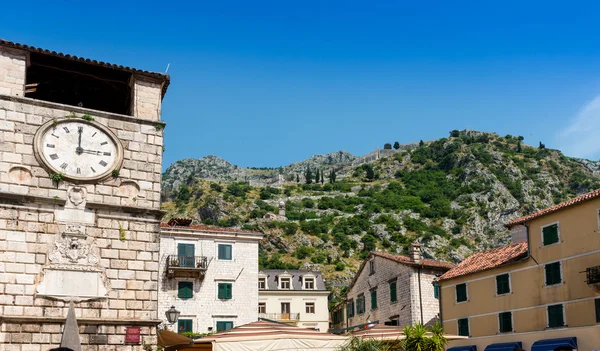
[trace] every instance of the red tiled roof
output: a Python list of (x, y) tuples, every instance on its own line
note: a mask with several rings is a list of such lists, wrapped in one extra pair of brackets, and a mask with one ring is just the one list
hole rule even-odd
[(395, 261), (399, 263), (410, 265), (420, 265), (432, 268), (452, 269), (455, 265), (451, 263), (441, 261), (437, 261), (428, 259), (421, 259), (420, 263), (418, 263), (411, 261), (410, 257), (402, 255), (395, 255), (387, 253), (381, 252), (372, 252), (372, 254), (381, 257), (389, 259)]
[(522, 243), (513, 244), (476, 253), (472, 255), (464, 260), (454, 268), (450, 270), (440, 277), (440, 281), (454, 278), (487, 270), (495, 268), (521, 260), (527, 256), (527, 242), (520, 242)]
[(125, 66), (108, 63), (89, 59), (44, 49), (0, 39), (0, 46), (23, 50), (30, 52), (42, 54), (60, 58), (78, 62), (127, 72), (141, 75), (154, 78), (164, 82), (163, 91), (163, 97), (170, 82), (170, 76), (166, 74), (137, 69)]
[(518, 224), (522, 224), (533, 219), (558, 211), (564, 208), (569, 207), (582, 202), (590, 200), (595, 198), (600, 197), (600, 188), (595, 190), (578, 196), (574, 198), (536, 212), (520, 218), (513, 220), (505, 225), (508, 227), (511, 227)]
[(238, 229), (220, 227), (203, 225), (187, 225), (183, 226), (177, 225), (170, 225), (169, 223), (161, 222), (160, 226), (161, 228), (178, 229), (186, 229), (204, 231), (216, 232), (231, 233), (257, 234), (263, 235), (262, 233), (254, 232), (247, 231)]

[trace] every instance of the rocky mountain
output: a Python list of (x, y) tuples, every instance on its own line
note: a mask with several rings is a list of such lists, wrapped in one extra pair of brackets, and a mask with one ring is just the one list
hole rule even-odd
[(328, 169), (332, 167), (339, 167), (350, 164), (356, 157), (345, 151), (339, 151), (326, 154), (313, 156), (303, 161), (289, 165), (276, 168), (244, 168), (233, 165), (227, 161), (213, 155), (206, 156), (199, 159), (182, 159), (169, 166), (163, 175), (163, 200), (170, 199), (174, 189), (178, 189), (182, 185), (190, 185), (197, 180), (208, 180), (218, 182), (245, 182), (252, 181), (256, 185), (272, 185), (283, 184), (286, 180), (294, 181), (297, 175), (303, 179), (306, 168), (317, 169)]
[[(213, 156), (197, 160), (183, 160), (171, 166), (165, 175), (165, 181), (172, 190), (163, 205), (168, 217), (190, 217), (199, 222), (240, 228), (265, 233), (260, 252), (260, 264), (266, 268), (290, 268), (307, 267), (321, 270), (331, 285), (341, 286), (347, 283), (362, 260), (371, 250), (381, 250), (393, 253), (406, 253), (411, 242), (421, 242), (426, 257), (458, 262), (475, 251), (508, 243), (509, 234), (504, 225), (510, 220), (600, 187), (600, 162), (565, 157), (560, 151), (524, 145), (521, 137), (489, 133), (453, 131), (450, 137), (429, 142), (404, 150), (386, 150), (388, 156), (358, 165), (352, 165), (353, 155), (342, 153), (316, 156), (305, 161), (275, 170), (241, 169)], [(289, 175), (303, 175), (308, 165), (313, 169), (335, 169), (338, 176), (333, 183), (326, 176), (322, 184)], [(258, 176), (259, 172), (282, 175), (285, 179), (273, 186), (256, 186), (236, 181)], [(279, 201), (285, 201), (285, 216), (268, 216), (268, 212), (277, 214)]]

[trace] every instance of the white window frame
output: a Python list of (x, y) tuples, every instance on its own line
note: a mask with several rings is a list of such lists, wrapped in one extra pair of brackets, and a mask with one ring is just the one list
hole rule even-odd
[[(293, 290), (292, 287), (292, 278), (290, 277), (284, 276), (279, 278), (279, 289), (282, 290)], [(290, 288), (284, 288), (282, 287), (282, 283), (284, 279), (287, 280), (289, 287)]]
[[(235, 260), (235, 246), (235, 242), (233, 241), (215, 241), (215, 251), (216, 255), (215, 256), (218, 261), (225, 262), (234, 262)], [(231, 247), (231, 260), (221, 259), (219, 259), (219, 247), (220, 243), (222, 245), (230, 245)]]
[(468, 337), (471, 337), (471, 333), (470, 318), (468, 317), (464, 317), (462, 318), (457, 318), (457, 335), (460, 335), (459, 322), (462, 319), (467, 319), (468, 325), (468, 329), (469, 333)]
[[(545, 311), (546, 309), (546, 321), (547, 319), (546, 328), (548, 329), (552, 329), (567, 328), (568, 326), (566, 316), (566, 312), (565, 303), (556, 303), (558, 304), (547, 305)], [(563, 323), (563, 325), (558, 327), (550, 327), (549, 324), (549, 313), (548, 309), (552, 306), (556, 306), (557, 305), (562, 305)]]
[[(540, 227), (540, 231), (541, 245), (540, 247), (548, 247), (562, 243), (561, 238), (560, 222), (556, 221), (545, 225)], [(544, 240), (543, 229), (550, 226), (557, 224), (557, 229), (558, 241), (555, 243), (544, 245)]]
[[(316, 281), (315, 277), (309, 276), (311, 277), (303, 277), (303, 287), (302, 285), (303, 290), (315, 290), (316, 288)], [(311, 280), (312, 282), (312, 288), (307, 288), (306, 285), (307, 280)]]
[(375, 260), (374, 258), (369, 261), (369, 275), (374, 275), (376, 273), (375, 266)]
[[(259, 277), (258, 280), (259, 286), (259, 290), (266, 290), (267, 288), (267, 279), (264, 277)], [(260, 288), (260, 285), (261, 281), (264, 282), (264, 287), (262, 288)]]
[[(465, 283), (456, 284), (455, 287), (455, 304), (460, 304), (464, 303), (469, 302), (468, 283), (465, 282)], [(458, 299), (458, 296), (456, 288), (457, 286), (461, 285), (464, 284), (465, 286), (466, 296), (466, 300), (464, 301), (458, 302), (457, 297)], [(441, 291), (440, 292), (441, 294)]]
[(266, 310), (267, 310), (266, 307), (266, 302), (260, 302), (259, 300), (258, 307), (259, 309), (261, 306), (261, 304), (264, 305), (264, 312), (258, 312), (259, 314), (262, 313), (266, 314), (267, 313)]
[[(498, 334), (505, 334), (514, 333), (514, 314), (512, 310), (508, 310), (510, 311), (504, 311), (498, 312), (497, 316), (498, 330)], [(505, 312), (510, 312), (511, 314), (511, 324), (512, 330), (509, 332), (502, 332), (500, 326), (500, 314), (503, 313), (507, 313)]]
[[(316, 314), (316, 303), (314, 302), (305, 302), (305, 313), (308, 314)], [(306, 312), (306, 310), (308, 306), (308, 304), (312, 304), (313, 312)]]
[[(544, 286), (546, 288), (561, 286), (561, 285), (565, 284), (564, 278), (563, 267), (563, 263), (560, 259), (556, 261), (548, 262), (544, 264), (543, 268)], [(554, 263), (559, 263), (560, 269), (560, 282), (555, 284), (549, 285), (546, 284), (546, 266)]]
[[(507, 273), (498, 274), (494, 276), (495, 290), (495, 295), (496, 297), (505, 296), (511, 294), (512, 294), (512, 277), (510, 272), (505, 272)], [(509, 292), (502, 294), (498, 294), (497, 283), (497, 281), (496, 277), (507, 274), (508, 274), (509, 282)]]

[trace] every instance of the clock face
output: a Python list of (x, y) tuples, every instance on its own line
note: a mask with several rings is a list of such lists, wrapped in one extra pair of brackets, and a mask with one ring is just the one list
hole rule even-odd
[(120, 167), (122, 148), (118, 140), (111, 131), (98, 123), (81, 119), (71, 118), (62, 120), (50, 122), (41, 127), (36, 136), (36, 156), (49, 168), (56, 173), (61, 173), (66, 178), (74, 180), (93, 180), (105, 177)]

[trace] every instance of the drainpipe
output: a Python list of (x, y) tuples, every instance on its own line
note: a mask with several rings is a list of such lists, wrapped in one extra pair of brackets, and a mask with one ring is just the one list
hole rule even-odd
[(418, 268), (418, 278), (419, 296), (420, 310), (420, 314), (421, 324), (423, 324), (423, 308), (422, 297), (421, 278), (421, 269), (422, 265), (419, 265)]
[(439, 317), (440, 325), (444, 326), (443, 325), (443, 321), (442, 306), (442, 294), (441, 287), (439, 283), (439, 281), (437, 281), (438, 297), (439, 313)]

